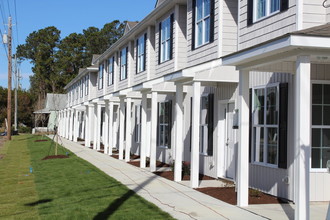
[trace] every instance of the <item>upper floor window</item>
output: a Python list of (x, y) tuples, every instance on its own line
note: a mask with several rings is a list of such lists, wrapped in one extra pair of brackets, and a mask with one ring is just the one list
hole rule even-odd
[(80, 83), (76, 84), (75, 88), (76, 90), (76, 100), (78, 100), (79, 92), (79, 84)]
[(192, 17), (193, 21), (192, 32), (192, 49), (194, 49), (205, 44), (213, 42), (214, 38), (214, 0), (193, 0), (193, 12)]
[(128, 51), (128, 47), (127, 47), (123, 49), (122, 49), (120, 53), (120, 80), (123, 80), (127, 79), (127, 59)]
[(113, 57), (109, 59), (108, 62), (108, 85), (112, 85), (114, 81), (114, 57)]
[(173, 34), (173, 24), (174, 16), (172, 13), (172, 15), (168, 17), (161, 22), (159, 24), (159, 49), (159, 63), (165, 62), (166, 61), (172, 59), (172, 54)]
[(277, 13), (280, 12), (287, 10), (289, 5), (288, 4), (289, 0), (248, 0), (247, 11), (247, 24), (250, 25), (257, 21), (261, 20), (267, 17)]
[(104, 70), (104, 66), (102, 63), (99, 67), (99, 72), (98, 76), (99, 74), (98, 81), (98, 87), (99, 91), (101, 89), (103, 89), (103, 80)]
[(138, 38), (136, 43), (137, 51), (137, 60), (136, 58), (137, 69), (136, 73), (139, 73), (145, 71), (146, 57), (146, 34), (145, 34)]
[(86, 75), (85, 78), (85, 95), (88, 95), (89, 93), (89, 75)]
[(83, 96), (83, 90), (84, 84), (83, 83), (83, 79), (81, 79), (80, 82), (80, 98), (84, 97)]

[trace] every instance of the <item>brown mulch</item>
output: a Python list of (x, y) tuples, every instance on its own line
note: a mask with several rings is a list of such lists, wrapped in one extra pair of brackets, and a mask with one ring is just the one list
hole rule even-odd
[(69, 158), (69, 156), (63, 155), (50, 155), (52, 156), (47, 156), (41, 160), (55, 159), (60, 159)]
[[(230, 204), (235, 205), (237, 204), (237, 194), (235, 191), (235, 187), (208, 187), (204, 188), (197, 188), (196, 190), (203, 193)], [(263, 193), (262, 192), (250, 189), (249, 192), (249, 204), (274, 204), (287, 203), (287, 201), (283, 199)]]
[(49, 140), (46, 139), (40, 139), (38, 140), (33, 141), (35, 142), (45, 142)]
[[(156, 167), (170, 167), (170, 165), (159, 161), (156, 161)], [(140, 167), (140, 161), (128, 161), (130, 162), (126, 162), (134, 166), (139, 167)], [(146, 161), (146, 167), (150, 167), (150, 162), (148, 161)]]
[[(174, 172), (172, 171), (162, 171), (158, 172), (159, 171), (153, 173), (157, 175), (158, 175), (167, 179), (174, 181)], [(215, 178), (212, 178), (212, 177), (201, 174), (199, 176), (199, 180), (215, 180)], [(189, 174), (185, 174), (182, 176), (182, 180), (190, 180), (190, 176)]]
[(130, 158), (131, 160), (135, 160), (140, 158), (140, 156), (138, 155), (131, 155)]
[(115, 154), (112, 155), (110, 156), (116, 159), (119, 159), (119, 155), (113, 155)]

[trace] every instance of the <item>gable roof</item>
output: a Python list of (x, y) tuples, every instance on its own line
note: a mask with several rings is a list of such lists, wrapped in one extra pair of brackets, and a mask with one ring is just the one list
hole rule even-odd
[(137, 20), (136, 22), (127, 21), (126, 23), (125, 32), (124, 30), (124, 35), (127, 33), (138, 24)]

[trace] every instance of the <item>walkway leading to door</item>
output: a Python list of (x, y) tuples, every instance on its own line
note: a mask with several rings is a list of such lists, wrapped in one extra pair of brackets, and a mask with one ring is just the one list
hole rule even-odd
[(71, 141), (62, 138), (62, 145), (83, 159), (89, 162), (110, 176), (121, 182), (141, 196), (159, 207), (163, 210), (171, 214), (174, 218), (181, 219), (228, 219), (232, 220), (245, 218), (246, 220), (267, 219), (240, 208), (218, 200), (185, 186), (158, 176), (144, 169), (138, 168), (104, 154), (98, 153), (98, 152)]

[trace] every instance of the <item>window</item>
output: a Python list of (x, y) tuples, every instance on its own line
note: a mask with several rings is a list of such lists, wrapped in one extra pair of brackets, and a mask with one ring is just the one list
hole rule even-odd
[(157, 140), (158, 146), (163, 147), (170, 148), (171, 146), (171, 125), (172, 121), (171, 117), (172, 113), (172, 102), (170, 101), (166, 102), (162, 102), (158, 103), (158, 136)]
[(80, 98), (84, 97), (83, 96), (83, 89), (84, 87), (83, 82), (84, 84), (83, 79), (81, 79), (80, 82)]
[(137, 67), (136, 73), (139, 73), (145, 71), (146, 55), (146, 34), (144, 34), (138, 39), (137, 40), (136, 46), (137, 48)]
[(203, 95), (201, 98), (200, 122), (200, 154), (212, 156), (213, 154), (213, 122), (214, 118), (213, 115), (214, 109), (213, 105), (214, 101), (214, 94), (210, 94), (206, 95)]
[(128, 47), (127, 47), (123, 49), (122, 49), (120, 53), (120, 58), (121, 56), (120, 62), (121, 60), (120, 65), (120, 80), (124, 80), (127, 79), (127, 59)]
[(172, 52), (173, 26), (173, 15), (170, 16), (161, 22), (160, 21), (159, 28), (160, 32), (159, 47), (160, 48), (159, 53), (159, 59), (160, 57), (159, 63), (165, 62), (166, 61), (172, 59)]
[(102, 63), (99, 67), (99, 72), (98, 76), (99, 74), (98, 81), (98, 87), (99, 91), (101, 89), (103, 89), (103, 80), (104, 70), (104, 66)]
[(76, 94), (76, 100), (78, 100), (79, 92), (79, 85), (78, 82), (75, 86)]
[(214, 0), (193, 0), (192, 2), (193, 6), (192, 21), (193, 19), (192, 30), (192, 49), (194, 49), (203, 45), (209, 43), (213, 42), (214, 38)]
[(311, 167), (318, 169), (325, 169), (328, 160), (330, 160), (330, 120), (329, 116), (330, 112), (330, 84), (312, 84), (312, 152), (312, 156)]
[(114, 80), (113, 78), (114, 76), (114, 57), (113, 57), (109, 59), (108, 62), (108, 85), (112, 85)]
[(136, 107), (135, 105), (135, 141), (136, 143), (140, 143), (141, 139), (141, 119), (142, 107), (141, 105), (137, 105)]
[(279, 137), (279, 85), (271, 85), (265, 87), (255, 88), (253, 92), (253, 110), (252, 114), (253, 132), (254, 161), (259, 163), (276, 166), (278, 165)]
[(85, 78), (85, 95), (88, 95), (89, 93), (89, 75), (86, 75)]

